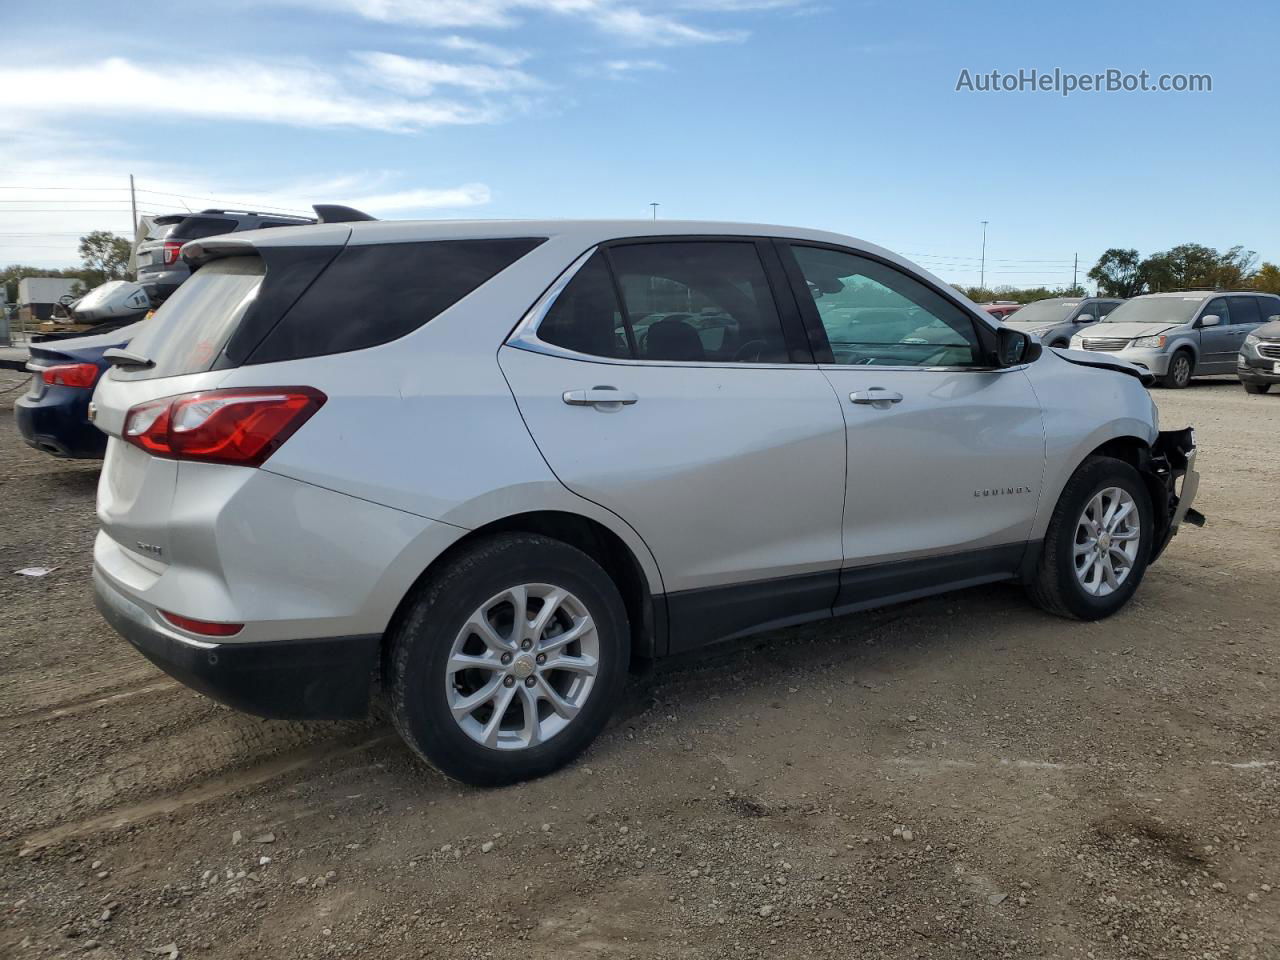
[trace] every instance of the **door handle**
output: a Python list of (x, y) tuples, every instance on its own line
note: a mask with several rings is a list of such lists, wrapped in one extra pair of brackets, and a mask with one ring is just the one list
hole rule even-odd
[(860, 404), (896, 403), (903, 401), (903, 394), (878, 387), (872, 387), (864, 391), (855, 391), (850, 394), (850, 399), (853, 403)]
[(619, 390), (611, 386), (596, 386), (589, 389), (570, 390), (563, 393), (562, 398), (566, 404), (578, 406), (590, 406), (603, 407), (607, 409), (616, 409), (621, 406), (635, 404), (639, 399), (636, 394)]

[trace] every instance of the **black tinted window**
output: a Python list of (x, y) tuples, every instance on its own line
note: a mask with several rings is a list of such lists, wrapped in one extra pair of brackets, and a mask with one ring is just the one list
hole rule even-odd
[(1280, 298), (1272, 297), (1259, 297), (1260, 314), (1264, 323), (1276, 319), (1280, 319)]
[(609, 253), (632, 330), (639, 360), (693, 362), (786, 363), (789, 357), (779, 316), (756, 248), (753, 242), (692, 241), (633, 244), (611, 247)]
[(893, 268), (867, 258), (835, 250), (797, 245), (792, 248), (830, 344), (835, 363), (855, 365), (929, 366), (958, 366), (979, 365), (981, 355), (972, 319), (964, 311), (921, 282)]
[[(434, 318), (544, 241), (539, 238), (460, 240), (352, 246), (344, 248), (253, 352), (247, 362), (259, 363), (336, 353), (371, 347), (402, 337)], [(266, 286), (271, 286), (270, 270)]]
[(1263, 319), (1260, 313), (1257, 299), (1252, 296), (1237, 296), (1228, 298), (1231, 315), (1231, 323), (1236, 324), (1247, 324), (1256, 325), (1261, 323)]
[(603, 357), (626, 358), (631, 356), (626, 332), (609, 269), (602, 253), (597, 252), (579, 270), (557, 298), (539, 325), (537, 335), (539, 339), (580, 353)]
[(170, 239), (194, 240), (236, 231), (238, 224), (236, 220), (224, 217), (202, 216), (189, 216), (175, 226), (169, 235)]

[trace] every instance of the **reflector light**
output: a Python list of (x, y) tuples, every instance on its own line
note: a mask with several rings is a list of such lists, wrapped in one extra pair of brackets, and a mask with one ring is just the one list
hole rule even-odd
[(229, 623), (204, 621), (161, 610), (160, 614), (173, 625), (189, 632), (205, 636), (220, 637), (232, 636), (240, 632), (245, 625), (241, 623)]

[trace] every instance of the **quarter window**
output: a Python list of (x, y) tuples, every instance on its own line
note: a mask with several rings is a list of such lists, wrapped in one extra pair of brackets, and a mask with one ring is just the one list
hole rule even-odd
[(825, 248), (791, 245), (837, 364), (853, 365), (900, 366), (975, 366), (981, 363), (981, 353), (973, 322), (967, 313), (918, 280), (890, 267), (864, 257)]

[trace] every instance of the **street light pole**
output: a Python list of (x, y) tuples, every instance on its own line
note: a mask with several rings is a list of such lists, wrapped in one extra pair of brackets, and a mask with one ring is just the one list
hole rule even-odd
[(980, 266), (980, 289), (985, 290), (985, 248), (986, 244), (987, 228), (989, 221), (983, 220), (981, 223), (983, 228), (982, 247)]
[(652, 220), (656, 221), (657, 210), (660, 204), (657, 202), (652, 202), (648, 205), (650, 205), (652, 209)]

